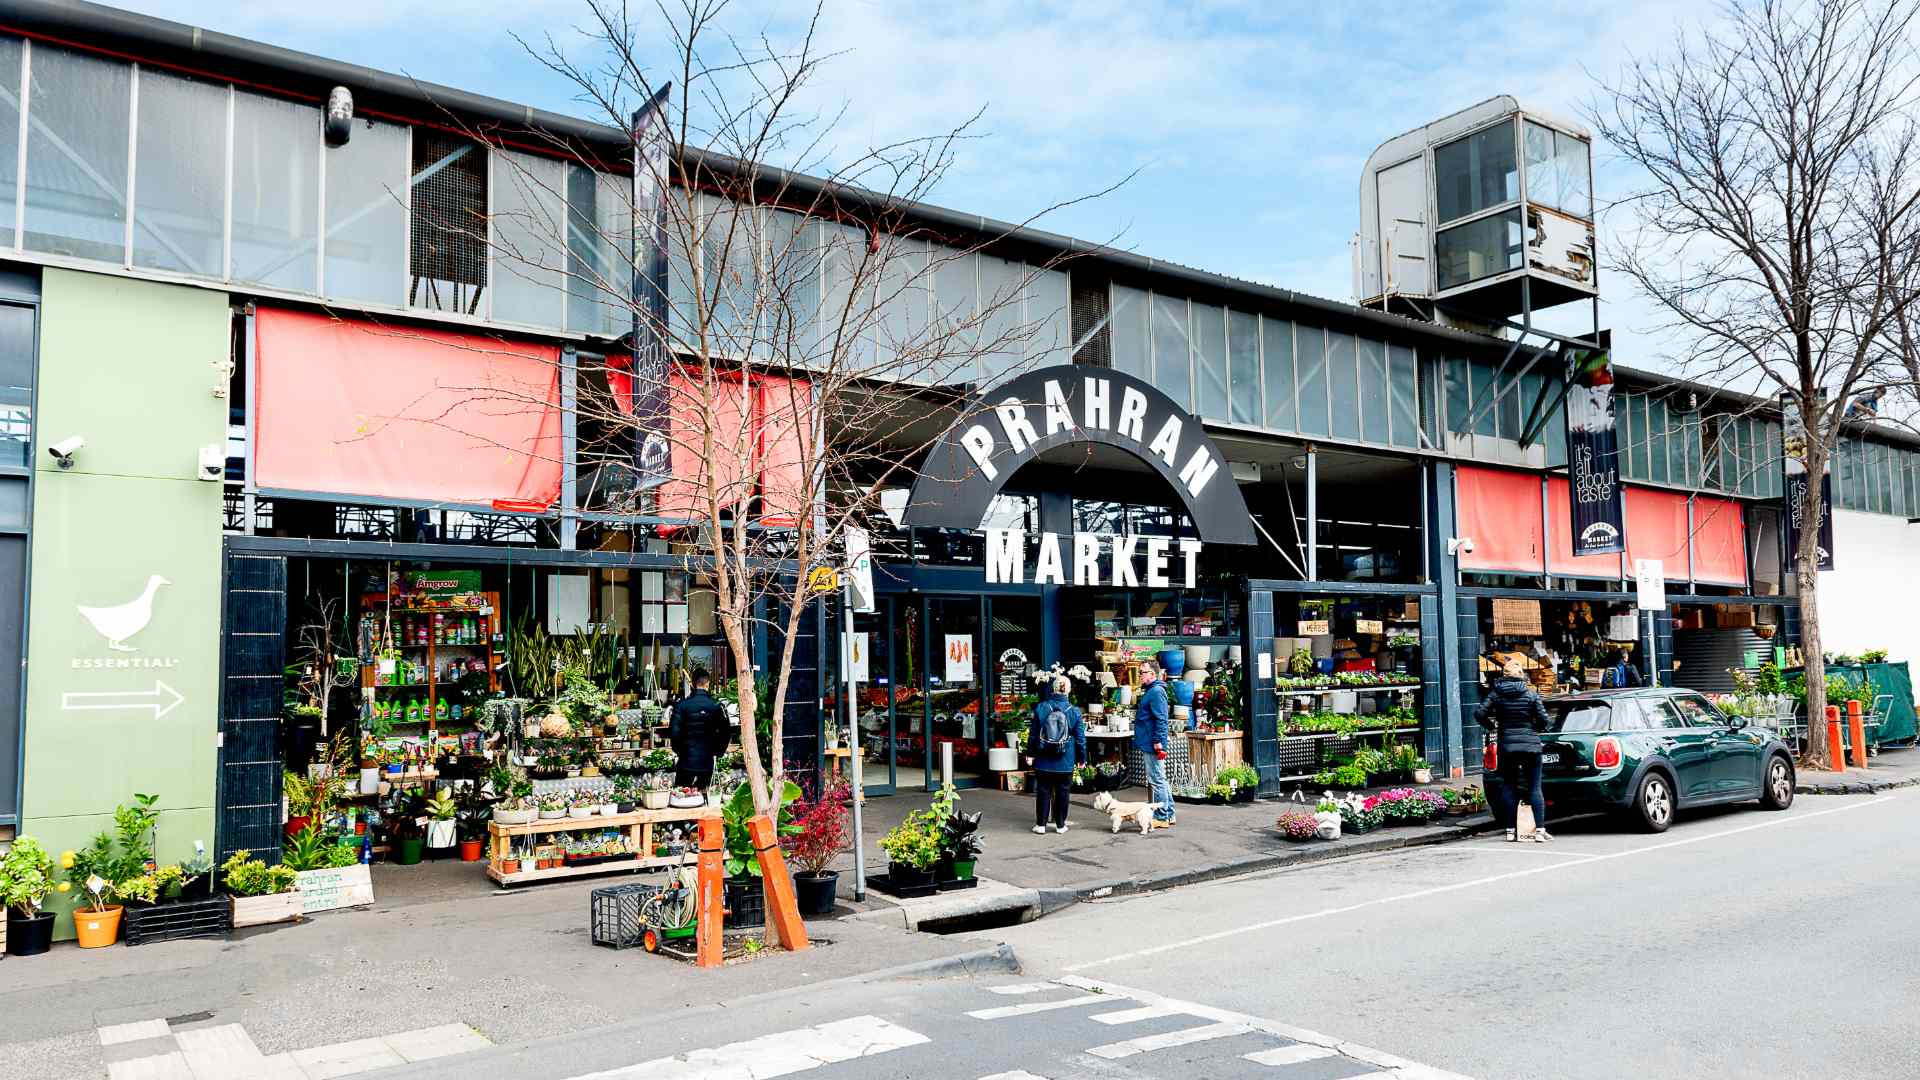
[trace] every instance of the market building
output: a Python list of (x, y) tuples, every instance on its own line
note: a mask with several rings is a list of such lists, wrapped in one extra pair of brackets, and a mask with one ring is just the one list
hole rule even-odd
[[(0, 826), (29, 827), (53, 849), (80, 845), (135, 790), (163, 793), (165, 844), (273, 850), (281, 843), (281, 771), (345, 724), (403, 747), (407, 772), (484, 756), (483, 702), (537, 677), (553, 649), (603, 656), (608, 690), (650, 694), (671, 669), (729, 671), (691, 547), (615, 498), (620, 464), (588, 459), (573, 401), (587, 368), (632, 349), (626, 310), (568, 286), (572, 274), (626, 275), (631, 254), (615, 244), (633, 181), (625, 131), (132, 14), (61, 3), (19, 3), (0, 35), (0, 250), (0, 509)], [(1326, 300), (927, 205), (906, 216), (962, 253), (915, 301), (949, 309), (1014, 289), (1033, 333), (1019, 352), (985, 356), (929, 403), (911, 447), (945, 489), (890, 494), (872, 613), (851, 615), (868, 792), (926, 790), (946, 753), (962, 783), (993, 783), (996, 748), (1022, 723), (1036, 670), (1058, 663), (1128, 679), (1128, 662), (1170, 650), (1230, 675), (1234, 693), (1185, 753), (1190, 770), (1244, 759), (1270, 794), (1312, 776), (1350, 731), (1319, 726), (1333, 712), (1408, 742), (1444, 776), (1479, 770), (1476, 704), (1485, 654), (1518, 649), (1540, 659), (1541, 682), (1595, 681), (1618, 655), (1662, 680), (1712, 690), (1796, 643), (1797, 611), (1779, 523), (1781, 425), (1763, 402), (1614, 365), (1621, 548), (1576, 556), (1565, 407), (1570, 350), (1601, 346), (1509, 327), (1514, 314), (1595, 296), (1586, 133), (1498, 98), (1385, 147), (1366, 183), (1357, 304)], [(1849, 435), (1836, 466), (1836, 641), (1858, 609), (1903, 610), (1878, 567), (1904, 567), (1920, 502), (1920, 443), (1864, 425)], [(821, 603), (799, 645), (786, 757), (832, 771), (846, 752), (836, 605)], [(282, 697), (316, 620), (336, 629), (348, 710), (288, 716)], [(538, 407), (466, 413), (458, 429), (369, 425), (365, 419), (476, 382)], [(435, 222), (462, 211), (487, 222), (499, 244), (552, 247), (550, 274), (499, 265), (493, 245), (435, 233)], [(1634, 563), (1659, 559), (1669, 607), (1637, 610)], [(335, 86), (357, 105), (349, 138), (330, 140), (322, 114)], [(792, 229), (861, 234), (848, 223), (794, 219)], [(823, 306), (837, 294), (831, 259), (814, 285)], [(632, 749), (616, 734), (598, 752), (611, 760)], [(773, 449), (761, 485), (792, 463)]]

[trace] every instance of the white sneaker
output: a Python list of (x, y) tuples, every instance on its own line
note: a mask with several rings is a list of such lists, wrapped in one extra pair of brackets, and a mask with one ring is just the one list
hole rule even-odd
[(1045, 825), (1035, 825), (1031, 830), (1034, 834), (1043, 835), (1048, 831), (1048, 827)]
[(1510, 828), (1505, 830), (1505, 839), (1509, 842), (1517, 842), (1518, 838), (1516, 829)]
[(1551, 842), (1554, 838), (1548, 831), (1543, 828), (1536, 827), (1532, 837), (1533, 841), (1539, 843)]
[(1063, 823), (1055, 826), (1055, 830), (1057, 833), (1064, 834), (1068, 831), (1070, 825)]

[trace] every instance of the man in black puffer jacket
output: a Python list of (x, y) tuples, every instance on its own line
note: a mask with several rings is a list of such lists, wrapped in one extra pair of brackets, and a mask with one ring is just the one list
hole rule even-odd
[(1534, 840), (1544, 842), (1552, 839), (1544, 828), (1545, 804), (1541, 783), (1541, 754), (1544, 746), (1538, 734), (1547, 727), (1548, 717), (1541, 698), (1527, 681), (1523, 664), (1517, 657), (1508, 657), (1500, 677), (1495, 679), (1474, 715), (1483, 727), (1497, 732), (1497, 764), (1503, 788), (1498, 807), (1503, 816), (1508, 840), (1517, 840), (1516, 821), (1519, 797), (1526, 792), (1535, 822)]

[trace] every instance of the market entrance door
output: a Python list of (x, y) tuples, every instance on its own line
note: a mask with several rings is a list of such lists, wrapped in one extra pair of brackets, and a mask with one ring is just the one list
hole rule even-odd
[(855, 679), (861, 762), (859, 779), (864, 795), (891, 795), (896, 789), (895, 762), (895, 710), (903, 693), (919, 696), (910, 679), (905, 678), (896, 657), (904, 656), (895, 648), (894, 625), (896, 597), (879, 597), (873, 613), (853, 615), (853, 671)]

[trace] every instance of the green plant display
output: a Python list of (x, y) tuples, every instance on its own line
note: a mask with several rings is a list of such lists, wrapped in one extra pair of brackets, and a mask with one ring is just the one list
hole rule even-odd
[(920, 870), (930, 870), (940, 859), (945, 823), (933, 809), (909, 812), (902, 822), (883, 836), (878, 843), (891, 861)]
[(15, 839), (7, 853), (0, 856), (0, 908), (12, 909), (28, 919), (37, 916), (47, 896), (55, 890), (53, 859), (36, 838), (29, 836), (20, 836)]
[[(751, 789), (743, 784), (723, 803), (722, 816), (725, 834), (725, 868), (728, 877), (761, 876), (762, 871), (749, 829), (749, 823), (755, 815)], [(793, 821), (793, 806), (802, 796), (801, 788), (793, 781), (784, 781), (776, 823), (776, 838), (796, 835), (800, 829)]]
[(242, 849), (234, 852), (221, 867), (222, 880), (228, 894), (244, 897), (279, 894), (291, 891), (298, 882), (296, 870), (286, 865), (267, 866), (262, 860), (252, 858), (249, 850)]

